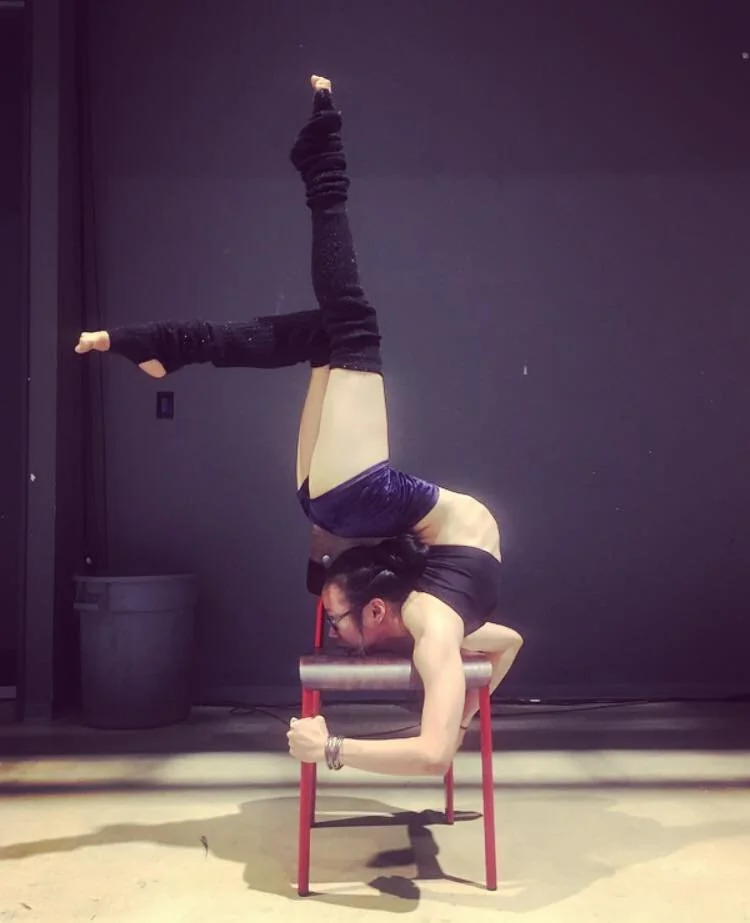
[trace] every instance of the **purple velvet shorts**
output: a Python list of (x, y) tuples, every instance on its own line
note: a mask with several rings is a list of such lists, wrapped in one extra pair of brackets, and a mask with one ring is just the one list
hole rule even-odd
[(310, 499), (307, 479), (298, 491), (298, 499), (308, 519), (314, 524), (337, 536), (347, 538), (385, 538), (409, 532), (434, 506), (438, 497), (438, 486), (396, 470), (386, 461), (367, 469), (348, 481), (318, 497)]

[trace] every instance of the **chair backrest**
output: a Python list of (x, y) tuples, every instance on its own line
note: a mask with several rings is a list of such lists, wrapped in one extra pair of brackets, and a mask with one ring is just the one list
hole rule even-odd
[(314, 525), (311, 531), (311, 539), (309, 557), (313, 562), (328, 564), (337, 558), (342, 552), (351, 547), (355, 546), (379, 544), (384, 539), (380, 538), (345, 538), (334, 535)]

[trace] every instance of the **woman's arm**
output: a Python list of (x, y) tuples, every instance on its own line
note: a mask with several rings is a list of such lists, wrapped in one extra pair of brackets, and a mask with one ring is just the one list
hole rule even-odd
[[(464, 641), (463, 649), (485, 654), (492, 664), (492, 673), (490, 683), (490, 694), (492, 694), (510, 670), (523, 644), (523, 637), (512, 628), (494, 623), (486, 623)], [(479, 705), (478, 690), (472, 690), (467, 694), (461, 721), (462, 730), (467, 727), (478, 710)]]
[[(427, 602), (424, 607), (428, 618), (411, 620), (411, 627), (417, 628), (413, 658), (424, 688), (424, 703), (419, 735), (410, 738), (373, 741), (344, 737), (338, 755), (342, 765), (370, 772), (397, 775), (445, 775), (458, 748), (460, 720), (466, 696), (465, 678), (461, 656), (462, 626), (460, 621), (442, 617), (443, 613), (434, 611)], [(302, 762), (326, 762), (325, 750), (329, 732), (322, 716), (306, 719), (293, 719), (288, 734), (290, 754)]]
[(344, 738), (339, 755), (344, 765), (371, 772), (405, 775), (444, 775), (450, 767), (458, 746), (460, 721), (465, 699), (465, 679), (460, 650), (461, 635), (457, 635), (454, 626), (437, 623), (416, 640), (413, 658), (424, 687), (424, 702), (419, 736), (400, 740), (371, 741)]

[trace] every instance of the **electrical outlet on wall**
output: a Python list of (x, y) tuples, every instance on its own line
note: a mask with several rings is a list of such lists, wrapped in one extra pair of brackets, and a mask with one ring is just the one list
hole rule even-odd
[(157, 393), (157, 418), (162, 419), (173, 419), (174, 415), (174, 392), (168, 391), (169, 392), (161, 391)]

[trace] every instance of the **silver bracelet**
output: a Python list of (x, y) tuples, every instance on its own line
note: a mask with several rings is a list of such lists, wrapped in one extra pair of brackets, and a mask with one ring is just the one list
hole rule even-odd
[(328, 736), (325, 747), (325, 758), (328, 769), (337, 771), (343, 769), (343, 763), (341, 759), (341, 750), (343, 742), (343, 737), (339, 736)]

